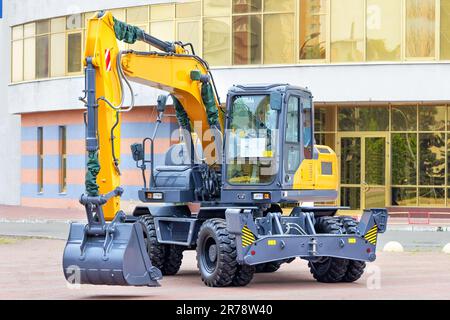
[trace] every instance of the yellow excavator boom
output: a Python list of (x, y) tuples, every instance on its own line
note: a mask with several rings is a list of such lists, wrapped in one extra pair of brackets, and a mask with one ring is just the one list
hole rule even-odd
[[(136, 28), (124, 24), (114, 18), (110, 12), (97, 14), (88, 21), (86, 41), (85, 60), (92, 58), (92, 63), (96, 70), (95, 88), (98, 101), (98, 142), (100, 170), (97, 177), (97, 182), (100, 194), (106, 194), (120, 186), (120, 149), (121, 121), (120, 113), (128, 110), (124, 106), (124, 92), (122, 81), (128, 79), (141, 84), (166, 91), (179, 101), (187, 115), (191, 124), (193, 132), (200, 138), (206, 162), (210, 164), (216, 163), (218, 155), (214, 141), (213, 134), (207, 134), (211, 128), (211, 121), (202, 96), (202, 85), (211, 82), (207, 63), (197, 56), (188, 52), (178, 43), (166, 43), (151, 37), (137, 28), (132, 30), (152, 39), (140, 39), (156, 46), (160, 45), (164, 51), (171, 47), (170, 52), (135, 52), (131, 50), (123, 52), (119, 50), (117, 35), (117, 31), (120, 26), (127, 28)], [(104, 207), (105, 218), (110, 221), (120, 209), (120, 196), (115, 196)], [(217, 129), (223, 132), (223, 116), (219, 116)], [(216, 113), (220, 109), (217, 95), (213, 94)]]

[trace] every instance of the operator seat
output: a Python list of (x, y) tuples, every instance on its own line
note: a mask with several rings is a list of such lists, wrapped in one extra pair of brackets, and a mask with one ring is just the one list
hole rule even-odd
[(166, 190), (170, 189), (181, 190), (194, 190), (194, 183), (190, 155), (186, 144), (181, 144), (172, 145), (165, 154), (165, 164), (162, 166), (156, 167), (154, 171), (155, 184), (156, 188)]

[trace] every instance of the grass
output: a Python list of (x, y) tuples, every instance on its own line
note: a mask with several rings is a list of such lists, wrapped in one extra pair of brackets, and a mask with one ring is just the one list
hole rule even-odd
[(6, 245), (13, 244), (17, 243), (19, 239), (15, 238), (10, 238), (0, 237), (0, 245)]

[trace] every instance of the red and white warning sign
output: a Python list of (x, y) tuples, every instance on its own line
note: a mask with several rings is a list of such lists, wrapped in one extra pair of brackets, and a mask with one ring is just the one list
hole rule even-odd
[(106, 71), (111, 71), (112, 67), (112, 66), (111, 50), (110, 49), (106, 49), (105, 52), (105, 59), (106, 67)]

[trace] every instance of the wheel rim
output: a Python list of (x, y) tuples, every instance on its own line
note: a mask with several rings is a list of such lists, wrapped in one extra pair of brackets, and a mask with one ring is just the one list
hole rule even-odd
[(216, 270), (217, 265), (218, 261), (218, 249), (217, 244), (214, 238), (210, 237), (208, 237), (204, 242), (202, 250), (202, 253), (201, 258), (202, 264), (207, 272), (211, 274), (212, 273)]

